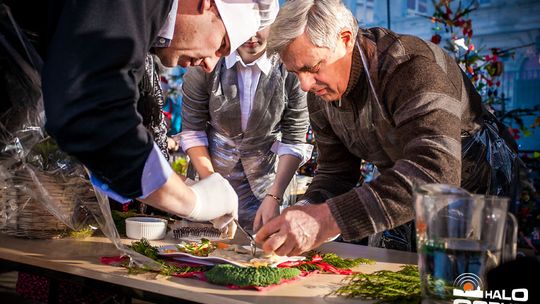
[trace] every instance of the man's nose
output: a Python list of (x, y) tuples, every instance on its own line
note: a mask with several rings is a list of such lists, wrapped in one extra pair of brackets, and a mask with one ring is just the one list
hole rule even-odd
[(200, 65), (201, 65), (205, 72), (209, 73), (213, 70), (219, 59), (219, 57), (215, 56), (211, 57), (207, 57), (203, 59)]
[(316, 82), (314, 76), (309, 73), (299, 73), (298, 76), (298, 78), (300, 82), (301, 89), (306, 92), (310, 91), (310, 90)]

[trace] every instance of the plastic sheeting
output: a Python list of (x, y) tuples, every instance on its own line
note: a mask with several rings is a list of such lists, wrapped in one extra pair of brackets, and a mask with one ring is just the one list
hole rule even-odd
[[(41, 219), (26, 208), (42, 207), (71, 230), (77, 230), (88, 227), (99, 228), (103, 234), (109, 238), (121, 252), (131, 257), (132, 264), (158, 269), (159, 265), (154, 261), (131, 250), (122, 244), (111, 215), (108, 198), (93, 190), (88, 180), (85, 168), (75, 160), (59, 150), (54, 143), (44, 132), (44, 116), (40, 72), (42, 60), (17, 25), (5, 5), (0, 4), (0, 86), (2, 86), (0, 104), (0, 231), (32, 238), (32, 230), (24, 230)], [(39, 205), (29, 205), (30, 200)]]
[[(525, 168), (524, 163), (520, 160), (516, 151), (507, 142), (506, 138), (510, 138), (510, 134), (506, 134), (508, 129), (501, 123), (490, 113), (485, 110), (483, 114), (484, 122), (480, 130), (472, 134), (468, 134), (462, 137), (462, 180), (461, 187), (473, 193), (482, 194), (487, 194), (500, 196), (515, 197), (518, 184), (518, 171), (520, 167)], [(514, 140), (508, 139), (509, 142)]]

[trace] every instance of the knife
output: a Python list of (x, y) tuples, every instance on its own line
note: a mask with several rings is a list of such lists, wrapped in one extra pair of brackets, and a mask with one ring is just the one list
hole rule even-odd
[(250, 243), (251, 253), (254, 258), (256, 255), (256, 243), (254, 237), (240, 225), (237, 219), (233, 219), (236, 224), (239, 230), (249, 239)]

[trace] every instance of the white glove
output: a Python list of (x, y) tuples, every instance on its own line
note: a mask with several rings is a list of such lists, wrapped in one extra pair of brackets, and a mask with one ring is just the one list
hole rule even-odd
[(212, 222), (215, 228), (222, 230), (228, 226), (232, 222), (234, 218), (238, 219), (238, 198), (236, 193), (227, 180), (222, 177), (219, 173), (213, 173), (212, 175), (190, 186), (196, 197), (195, 206), (187, 218), (194, 221), (208, 221)]

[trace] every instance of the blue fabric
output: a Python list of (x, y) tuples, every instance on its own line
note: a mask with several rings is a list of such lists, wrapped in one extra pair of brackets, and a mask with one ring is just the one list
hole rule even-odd
[[(145, 164), (141, 180), (142, 190), (143, 195), (137, 198), (145, 198), (162, 186), (173, 172), (171, 167), (163, 155), (158, 146), (154, 143), (153, 148), (146, 161)], [(123, 204), (131, 202), (132, 199), (124, 197), (112, 190), (108, 184), (102, 181), (92, 174), (91, 174), (90, 179), (93, 185), (95, 185), (98, 190), (109, 197)]]
[(171, 114), (171, 125), (168, 134), (170, 136), (177, 134), (181, 132), (182, 120), (181, 112), (182, 108), (182, 97), (181, 88), (183, 81), (183, 77), (187, 70), (184, 68), (178, 66), (171, 70), (169, 74), (165, 76), (166, 82), (164, 92), (165, 90), (166, 100), (163, 111)]

